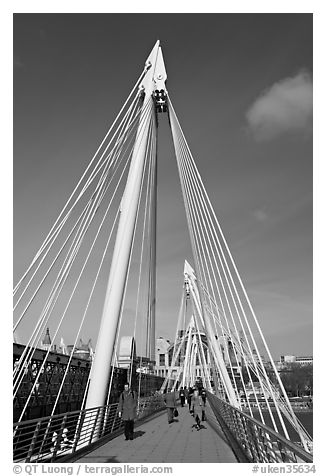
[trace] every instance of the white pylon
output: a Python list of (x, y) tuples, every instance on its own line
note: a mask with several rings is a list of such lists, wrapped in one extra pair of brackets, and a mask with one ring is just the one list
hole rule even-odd
[[(211, 362), (213, 368), (214, 365), (217, 367), (219, 375), (221, 379), (230, 403), (234, 406), (238, 408), (240, 407), (240, 403), (237, 398), (235, 392), (228, 374), (221, 350), (218, 342), (213, 331), (209, 317), (201, 303), (200, 295), (194, 270), (186, 260), (185, 263), (184, 272), (185, 278), (188, 282), (190, 294), (193, 302), (194, 308), (201, 320), (205, 330), (205, 332), (208, 342), (209, 349), (212, 357)], [(215, 387), (217, 389), (217, 377), (213, 369), (213, 376)]]
[[(195, 322), (198, 339), (199, 347), (199, 358), (201, 366), (202, 372), (202, 377), (205, 383), (205, 388), (212, 392), (212, 389), (210, 379), (209, 369), (208, 364), (206, 360), (203, 346), (202, 339), (200, 333), (198, 322), (195, 316), (194, 315), (194, 320)], [(207, 351), (207, 357), (209, 353)]]
[[(144, 95), (143, 104), (126, 186), (121, 204), (120, 217), (112, 260), (100, 327), (96, 347), (95, 356), (91, 372), (89, 389), (85, 408), (91, 408), (105, 405), (110, 373), (110, 369), (119, 320), (126, 283), (128, 266), (131, 252), (132, 240), (136, 224), (137, 207), (141, 191), (141, 179), (145, 165), (146, 151), (150, 128), (150, 122), (155, 111), (154, 102), (150, 105), (152, 109), (152, 115), (145, 112), (153, 92), (158, 89), (165, 89), (165, 81), (167, 77), (159, 41), (157, 41), (146, 63), (148, 68), (141, 85)], [(154, 120), (154, 128), (157, 125)]]
[(191, 343), (192, 339), (191, 339), (193, 328), (194, 330), (194, 323), (193, 316), (192, 316), (189, 323), (188, 330), (188, 337), (185, 355), (184, 360), (184, 370), (182, 382), (182, 385), (185, 389), (185, 387), (189, 387), (190, 383), (190, 379), (189, 374), (190, 371), (189, 366), (190, 355), (191, 349)]

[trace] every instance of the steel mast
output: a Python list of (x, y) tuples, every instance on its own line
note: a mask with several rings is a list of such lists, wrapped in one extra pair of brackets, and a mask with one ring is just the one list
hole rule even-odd
[[(219, 372), (220, 377), (224, 385), (229, 401), (234, 407), (239, 408), (240, 404), (237, 398), (225, 365), (221, 350), (218, 343), (210, 321), (203, 305), (203, 300), (201, 297), (200, 287), (193, 269), (187, 261), (185, 261), (184, 272), (184, 276), (188, 283), (190, 294), (191, 294), (194, 306), (204, 326), (209, 348), (213, 356), (212, 364), (215, 364)], [(214, 371), (213, 367), (213, 375), (216, 392), (218, 387), (217, 376)]]
[[(89, 389), (86, 402), (86, 409), (105, 405), (110, 374), (110, 369), (119, 320), (127, 277), (128, 266), (131, 253), (132, 241), (136, 223), (137, 207), (141, 192), (141, 180), (145, 165), (146, 151), (150, 130), (150, 123), (157, 108), (157, 97), (162, 95), (162, 102), (166, 94), (165, 81), (167, 77), (159, 41), (157, 41), (146, 62), (147, 71), (141, 84), (140, 91), (143, 96), (143, 103), (127, 181), (120, 207), (120, 218), (111, 265), (110, 272), (104, 304), (95, 355), (91, 372)], [(148, 114), (147, 106), (152, 108), (152, 113)], [(157, 127), (155, 120), (153, 127)]]

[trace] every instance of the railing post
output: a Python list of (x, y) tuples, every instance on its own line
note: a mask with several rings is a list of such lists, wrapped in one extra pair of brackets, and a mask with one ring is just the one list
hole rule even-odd
[(102, 423), (101, 436), (105, 436), (105, 434), (110, 432), (110, 426), (109, 428), (110, 422), (110, 417), (112, 404), (108, 405), (106, 405), (104, 409), (104, 416), (102, 419)]
[(264, 431), (260, 428), (256, 428), (258, 439), (258, 443), (260, 446), (260, 452), (265, 460), (264, 462), (271, 462), (270, 458), (269, 451), (266, 441), (266, 435)]
[(253, 463), (255, 461), (256, 447), (252, 439), (252, 435), (251, 426), (252, 425), (251, 421), (250, 421), (246, 419), (245, 422), (245, 428), (247, 449), (250, 453), (251, 459)]
[(32, 439), (25, 462), (29, 463), (31, 459), (31, 457), (33, 453), (37, 438), (41, 424), (41, 422), (39, 421), (36, 426)]
[(282, 444), (279, 440), (278, 443), (277, 441), (278, 447), (280, 454), (282, 462), (286, 462), (286, 455)]
[(111, 434), (114, 430), (115, 424), (118, 413), (118, 407), (116, 407), (116, 409), (113, 422), (111, 430)]
[(63, 431), (66, 425), (67, 418), (67, 414), (65, 414), (62, 421), (59, 432), (58, 433), (54, 446), (54, 450), (51, 458), (51, 462), (53, 462), (57, 454), (58, 449), (58, 445), (60, 449), (60, 446), (62, 438)]
[(46, 429), (43, 436), (42, 443), (39, 450), (38, 455), (38, 456), (42, 453), (45, 442), (49, 432), (49, 428), (51, 424), (52, 420), (52, 417), (50, 417), (50, 418), (47, 425)]
[(98, 419), (101, 409), (101, 407), (97, 409), (96, 414), (96, 415), (93, 426), (90, 436), (89, 443), (90, 445), (92, 442), (93, 437), (95, 430), (95, 429)]
[(254, 456), (253, 454), (251, 440), (249, 434), (249, 426), (250, 422), (243, 416), (242, 417), (242, 424), (244, 437), (243, 440), (244, 451), (251, 461), (254, 461)]
[(84, 421), (85, 415), (85, 411), (82, 411), (79, 419), (77, 424), (77, 428), (75, 433), (74, 440), (72, 448), (72, 452), (73, 454), (76, 450), (79, 440), (81, 433), (82, 428)]
[(249, 429), (250, 427), (251, 440), (253, 443), (252, 448), (254, 449), (255, 459), (254, 461), (257, 462), (263, 462), (261, 458), (261, 453), (258, 442), (257, 434), (257, 430), (253, 424), (251, 423), (250, 422)]

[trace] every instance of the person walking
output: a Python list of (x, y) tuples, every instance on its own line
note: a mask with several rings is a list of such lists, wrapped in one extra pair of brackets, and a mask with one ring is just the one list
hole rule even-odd
[(185, 401), (185, 391), (182, 386), (179, 391), (179, 395), (181, 404), (181, 407), (184, 407)]
[(185, 403), (188, 404), (188, 388), (186, 387), (184, 387), (185, 395)]
[(176, 400), (175, 393), (173, 392), (171, 392), (171, 388), (169, 388), (163, 398), (167, 409), (168, 422), (169, 424), (172, 423), (173, 419), (173, 414), (174, 410), (176, 407)]
[(206, 398), (207, 398), (205, 389), (203, 388), (202, 387), (201, 395), (202, 401), (204, 406), (206, 406)]
[(203, 387), (201, 392), (202, 406), (202, 418), (201, 416), (202, 421), (205, 421), (206, 419), (205, 408), (206, 410), (206, 392), (204, 388)]
[(188, 401), (189, 412), (191, 412), (191, 404), (192, 396), (194, 391), (192, 387), (190, 386), (189, 385), (188, 391), (188, 395), (187, 399)]
[(124, 422), (124, 428), (125, 440), (133, 440), (134, 434), (134, 421), (136, 417), (137, 403), (137, 395), (135, 391), (131, 390), (129, 385), (127, 382), (124, 386), (124, 390), (121, 394), (119, 399), (118, 410), (118, 416), (121, 417)]
[(193, 394), (192, 396), (191, 403), (191, 408), (194, 419), (195, 418), (197, 431), (200, 430), (200, 417), (202, 413), (202, 400), (198, 390), (196, 389)]

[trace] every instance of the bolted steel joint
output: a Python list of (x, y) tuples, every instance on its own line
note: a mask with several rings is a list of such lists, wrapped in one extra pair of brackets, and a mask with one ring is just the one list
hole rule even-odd
[(156, 111), (160, 113), (165, 112), (167, 112), (167, 96), (166, 91), (165, 89), (161, 89), (159, 90), (157, 89), (153, 91), (153, 96), (155, 103), (156, 107)]

